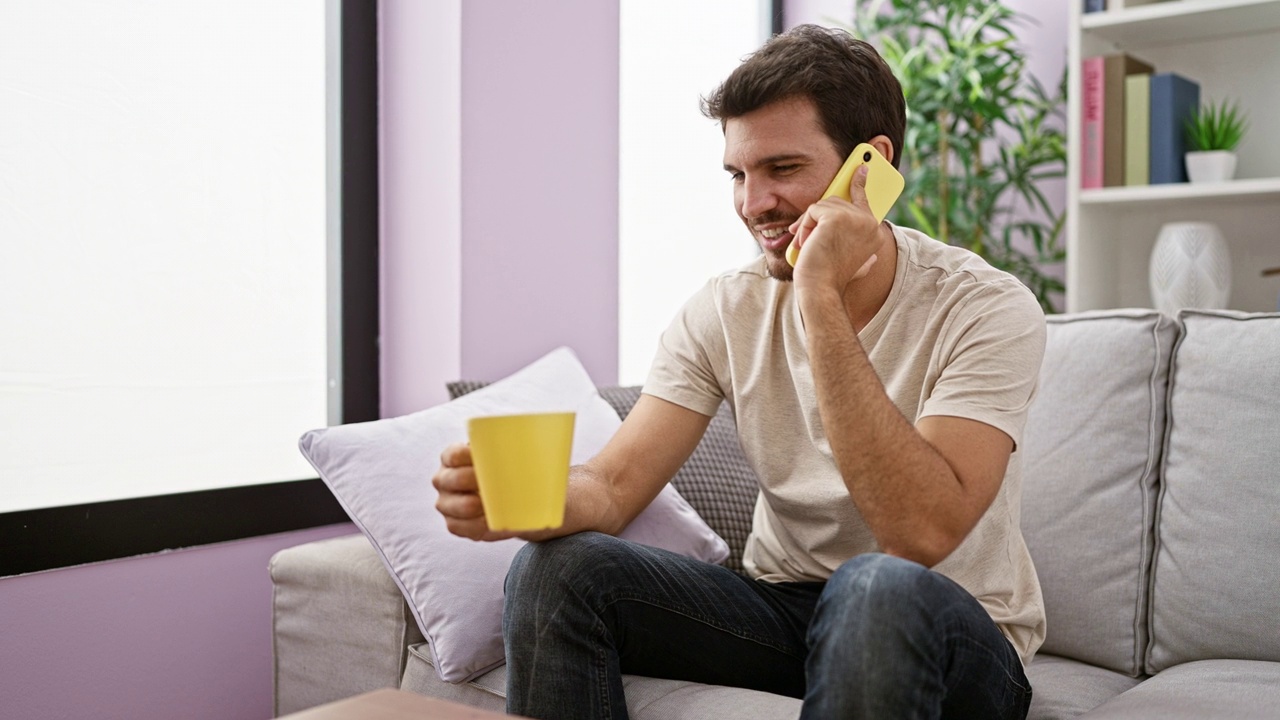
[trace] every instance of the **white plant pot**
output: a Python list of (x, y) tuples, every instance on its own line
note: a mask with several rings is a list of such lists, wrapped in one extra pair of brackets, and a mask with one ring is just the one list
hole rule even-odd
[(1193, 151), (1185, 153), (1185, 161), (1187, 173), (1191, 183), (1213, 183), (1227, 181), (1233, 179), (1237, 161), (1237, 156), (1234, 152), (1219, 150), (1213, 151)]
[(1227, 307), (1231, 286), (1231, 263), (1227, 246), (1217, 227), (1211, 223), (1193, 222), (1175, 222), (1162, 225), (1150, 259), (1149, 282), (1154, 308), (1173, 317), (1181, 308), (1202, 308), (1219, 309)]

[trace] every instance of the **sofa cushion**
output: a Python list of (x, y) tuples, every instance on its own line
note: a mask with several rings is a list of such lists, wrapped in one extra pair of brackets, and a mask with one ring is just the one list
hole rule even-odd
[[(799, 716), (801, 700), (753, 690), (629, 675), (624, 675), (623, 680), (629, 715), (634, 720), (723, 720), (730, 717), (736, 720), (794, 720)], [(452, 685), (441, 681), (431, 665), (431, 657), (425, 645), (410, 647), (410, 656), (401, 685), (401, 689), (501, 712), (505, 706), (506, 665), (502, 665), (464, 684)]]
[(1131, 676), (1078, 661), (1039, 653), (1025, 670), (1034, 692), (1027, 720), (1064, 720), (1073, 719), (1137, 685), (1141, 681)]
[(1280, 713), (1280, 665), (1276, 663), (1244, 660), (1211, 660), (1188, 663), (1166, 670), (1082, 716), (1082, 720), (1205, 720), (1209, 718), (1220, 718), (1234, 720), (1274, 720)]
[(1023, 478), (1022, 529), (1041, 583), (1046, 608), (1047, 636), (1040, 651), (1084, 661), (1133, 676), (1141, 674), (1146, 641), (1146, 605), (1158, 463), (1163, 434), (1168, 360), (1175, 335), (1174, 321), (1154, 311), (1128, 310), (1050, 316), (1038, 394), (1030, 410), (1022, 446)]
[(1178, 317), (1184, 329), (1174, 352), (1169, 397), (1170, 416), (1159, 501), (1148, 666), (1152, 674), (1183, 662), (1220, 658), (1280, 661), (1280, 524), (1276, 523), (1280, 506), (1280, 396), (1280, 313), (1250, 314), (1225, 311), (1185, 311)]
[[(672, 483), (682, 496), (729, 546), (729, 554), (723, 564), (736, 572), (743, 573), (742, 556), (751, 527), (754, 506), (759, 492), (758, 481), (739, 444), (734, 418), (727, 404), (723, 404), (712, 419), (704, 436), (690, 457), (673, 478)], [(641, 395), (640, 386), (600, 387), (599, 393), (615, 410), (624, 419)], [(485, 386), (487, 382), (473, 381), (457, 381), (446, 384), (452, 399)]]
[[(600, 450), (621, 424), (614, 410), (600, 398), (585, 369), (569, 349), (562, 347), (483, 391), (407, 416), (309, 431), (300, 439), (300, 449), (350, 516), (370, 540), (403, 593), (435, 655), (437, 667), (447, 681), (462, 682), (504, 661), (501, 627), (503, 582), (511, 560), (524, 542), (516, 539), (479, 544), (450, 534), (434, 505), (437, 495), (430, 481), (445, 445), (466, 440), (466, 419), (480, 415), (563, 410), (576, 411), (572, 461), (583, 462)], [(672, 487), (665, 488), (619, 537), (712, 562), (721, 562), (729, 550)]]
[(408, 659), (399, 685), (400, 689), (431, 697), (452, 701), (499, 713), (505, 711), (505, 694), (506, 666), (503, 664), (463, 683), (444, 682), (434, 666), (429, 646), (425, 642), (408, 647)]
[(359, 533), (302, 544), (281, 550), (272, 557), (268, 570), (273, 584), (272, 600), (275, 715), (283, 715), (383, 687), (395, 687), (404, 671), (407, 647), (424, 639), (402, 595), (367, 539)]

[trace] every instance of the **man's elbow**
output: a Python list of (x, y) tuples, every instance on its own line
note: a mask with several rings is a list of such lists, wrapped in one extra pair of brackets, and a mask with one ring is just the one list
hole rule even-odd
[(896, 542), (882, 543), (882, 551), (886, 554), (914, 562), (928, 568), (932, 568), (947, 558), (963, 542), (964, 536), (940, 530), (931, 532), (919, 533), (909, 538), (903, 538)]

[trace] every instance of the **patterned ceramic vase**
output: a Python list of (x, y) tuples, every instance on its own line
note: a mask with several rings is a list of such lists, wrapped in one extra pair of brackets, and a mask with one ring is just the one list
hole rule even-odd
[(1150, 258), (1149, 281), (1154, 308), (1172, 316), (1183, 308), (1226, 308), (1229, 299), (1231, 282), (1231, 264), (1227, 246), (1217, 227), (1211, 223), (1193, 222), (1176, 222), (1163, 225)]

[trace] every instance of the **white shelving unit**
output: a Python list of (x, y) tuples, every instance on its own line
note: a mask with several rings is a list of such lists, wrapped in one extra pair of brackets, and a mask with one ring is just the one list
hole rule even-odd
[[(1200, 220), (1217, 223), (1228, 242), (1233, 268), (1231, 308), (1250, 311), (1275, 311), (1280, 278), (1260, 276), (1262, 270), (1280, 264), (1280, 0), (1111, 0), (1106, 12), (1083, 14), (1080, 0), (1070, 0), (1069, 74), (1068, 131), (1067, 310), (1072, 311), (1121, 307), (1149, 307), (1148, 260), (1160, 227), (1166, 222)], [(1175, 184), (1080, 190), (1080, 68), (1083, 57), (1125, 51), (1153, 65), (1157, 72), (1177, 72), (1200, 83), (1202, 101), (1230, 97), (1249, 114), (1250, 129), (1240, 146), (1236, 180), (1219, 184)]]

